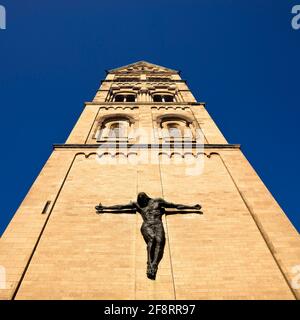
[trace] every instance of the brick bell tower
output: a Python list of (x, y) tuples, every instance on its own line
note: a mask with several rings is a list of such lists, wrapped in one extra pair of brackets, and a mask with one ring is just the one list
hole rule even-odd
[[(0, 291), (0, 299), (300, 299), (300, 291), (297, 287), (295, 271), (300, 264), (300, 236), (242, 153), (239, 145), (229, 144), (206, 111), (205, 103), (197, 102), (179, 72), (143, 61), (108, 71), (92, 102), (87, 102), (79, 119), (66, 142), (54, 145), (52, 153), (0, 240), (0, 264), (6, 280)], [(177, 214), (162, 216), (166, 235), (166, 243), (155, 281), (148, 279), (145, 274), (147, 257), (146, 245), (140, 232), (142, 217), (138, 214), (96, 214), (95, 206), (100, 202), (108, 206), (135, 200), (141, 190), (152, 197), (161, 197), (171, 202), (202, 205), (203, 214)]]

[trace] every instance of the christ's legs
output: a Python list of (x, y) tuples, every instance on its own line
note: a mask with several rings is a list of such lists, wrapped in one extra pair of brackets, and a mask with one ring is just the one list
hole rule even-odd
[(144, 222), (141, 229), (142, 234), (147, 245), (147, 277), (154, 280), (156, 276), (157, 270), (158, 265), (162, 257), (165, 244), (165, 234), (162, 222), (158, 221), (155, 223), (149, 224)]
[(163, 244), (161, 240), (156, 240), (154, 254), (154, 256), (152, 261), (152, 265), (156, 265), (157, 266), (159, 258), (160, 254), (161, 256), (161, 251), (163, 248)]
[(152, 268), (155, 273), (157, 272), (157, 267), (162, 257), (165, 244), (165, 234), (162, 223), (156, 226), (155, 248), (152, 263)]
[(153, 278), (152, 265), (152, 258), (153, 248), (155, 241), (155, 234), (153, 228), (153, 226), (143, 223), (141, 230), (143, 237), (147, 245), (147, 274), (148, 278)]
[(154, 240), (156, 239), (152, 238), (148, 241), (147, 246), (147, 261), (148, 265), (152, 266), (150, 265), (152, 265), (152, 261), (151, 254), (153, 250)]

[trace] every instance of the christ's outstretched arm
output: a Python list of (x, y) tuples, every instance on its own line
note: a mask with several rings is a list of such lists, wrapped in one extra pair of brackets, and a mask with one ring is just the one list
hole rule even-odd
[(160, 202), (163, 207), (168, 208), (185, 209), (189, 209), (200, 210), (201, 208), (202, 207), (198, 204), (191, 206), (189, 205), (177, 204), (165, 201), (164, 199), (159, 199)]
[[(97, 211), (97, 213), (102, 213), (104, 209), (105, 211), (106, 209), (111, 210), (115, 210), (132, 209), (136, 209), (136, 208), (133, 202), (128, 203), (130, 204), (121, 205), (103, 206), (101, 203), (97, 206), (95, 208)], [(114, 213), (113, 211), (110, 213)], [(129, 213), (127, 212), (126, 212), (124, 213)], [(120, 213), (119, 211), (118, 213)]]

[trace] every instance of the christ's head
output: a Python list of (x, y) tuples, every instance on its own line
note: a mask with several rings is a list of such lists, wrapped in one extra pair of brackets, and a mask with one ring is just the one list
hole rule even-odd
[(137, 198), (137, 202), (140, 207), (145, 207), (147, 206), (150, 199), (151, 199), (146, 193), (142, 192), (139, 192)]

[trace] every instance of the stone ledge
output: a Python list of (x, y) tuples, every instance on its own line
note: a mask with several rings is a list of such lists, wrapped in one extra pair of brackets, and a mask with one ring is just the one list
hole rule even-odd
[(99, 106), (104, 105), (119, 105), (117, 106), (123, 105), (127, 106), (128, 105), (140, 106), (145, 105), (164, 105), (168, 106), (175, 105), (200, 105), (204, 106), (207, 104), (204, 102), (104, 102), (106, 101), (100, 102), (95, 101), (92, 101), (88, 102), (84, 102), (84, 105), (95, 105)]
[[(151, 148), (156, 148), (160, 149), (169, 148), (183, 148), (182, 144), (136, 144), (116, 143), (104, 143), (100, 144), (53, 144), (53, 149), (84, 149), (89, 148), (93, 149), (100, 148), (111, 148), (115, 147), (120, 148), (131, 148), (135, 149), (144, 148), (146, 149)], [(191, 143), (189, 144), (184, 144), (184, 148), (194, 148), (215, 149), (240, 149), (242, 145), (238, 144), (201, 144)]]

